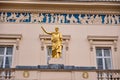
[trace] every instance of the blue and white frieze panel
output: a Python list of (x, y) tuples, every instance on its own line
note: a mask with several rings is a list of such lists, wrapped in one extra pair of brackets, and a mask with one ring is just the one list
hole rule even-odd
[(51, 23), (66, 24), (119, 24), (120, 22), (120, 15), (102, 15), (96, 14), (98, 15), (94, 14), (60, 14), (44, 13), (21, 13), (17, 12), (19, 13), (7, 12), (0, 12), (0, 22), (5, 23), (3, 22), (16, 23)]

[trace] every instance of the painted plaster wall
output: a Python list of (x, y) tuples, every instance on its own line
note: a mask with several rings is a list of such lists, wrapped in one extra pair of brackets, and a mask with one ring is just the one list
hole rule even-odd
[[(69, 50), (67, 54), (65, 55), (69, 55), (68, 60), (67, 66), (68, 65), (85, 66), (96, 66), (95, 60), (95, 54), (93, 51), (91, 54), (90, 50), (89, 41), (88, 43), (87, 37), (88, 35), (105, 36), (118, 36), (119, 38), (117, 44), (117, 52), (113, 53), (112, 57), (113, 61), (113, 68), (118, 69), (118, 68), (120, 69), (120, 33), (120, 25), (78, 25), (70, 24), (72, 25), (65, 24), (61, 25), (55, 24), (19, 24), (9, 24), (1, 23), (0, 26), (0, 34), (22, 34), (22, 38), (20, 42), (20, 46), (19, 50), (17, 54), (17, 57), (13, 60), (17, 60), (17, 62), (12, 64), (15, 66), (18, 65), (23, 65), (34, 66), (42, 64), (44, 65), (47, 64), (46, 59), (46, 53), (42, 52), (41, 49), (41, 43), (39, 37), (40, 34), (45, 34), (42, 30), (40, 26), (43, 26), (48, 32), (52, 32), (56, 26), (59, 27), (60, 31), (63, 35), (70, 35), (71, 37), (70, 41), (69, 42)], [(94, 56), (92, 59), (91, 56)], [(14, 55), (16, 55), (15, 53)]]

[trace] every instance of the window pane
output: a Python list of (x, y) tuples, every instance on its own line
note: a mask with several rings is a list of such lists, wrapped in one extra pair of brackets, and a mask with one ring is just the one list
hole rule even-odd
[(50, 57), (52, 53), (52, 46), (47, 46), (47, 52)]
[(105, 58), (105, 69), (111, 69), (111, 59), (109, 58)]
[(11, 66), (12, 61), (12, 57), (6, 57), (5, 66), (5, 68), (10, 68)]
[(13, 49), (13, 47), (7, 47), (7, 51), (6, 54), (8, 55), (12, 55)]
[(0, 56), (0, 68), (3, 68), (3, 63), (4, 57)]
[(98, 48), (96, 50), (96, 55), (98, 56), (102, 56), (102, 49)]
[(104, 56), (110, 56), (110, 49), (108, 48), (109, 49), (104, 49)]
[(103, 63), (102, 58), (97, 58), (97, 61), (98, 69), (103, 69)]
[(4, 47), (0, 47), (0, 55), (3, 55), (4, 54), (4, 50), (5, 48)]

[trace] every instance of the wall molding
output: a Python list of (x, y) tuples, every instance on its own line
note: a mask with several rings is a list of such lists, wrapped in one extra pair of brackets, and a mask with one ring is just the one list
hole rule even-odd
[(22, 38), (22, 34), (0, 34), (0, 43), (4, 45), (5, 43), (5, 45), (16, 44), (16, 49), (19, 50), (19, 43)]
[(21, 39), (22, 38), (22, 34), (0, 34), (0, 39)]
[[(39, 37), (41, 42), (41, 50), (44, 50), (44, 45), (47, 44), (51, 44), (51, 35), (41, 35), (40, 33)], [(69, 42), (71, 38), (71, 36), (69, 35), (63, 35), (62, 40), (63, 38), (62, 44), (64, 44), (67, 51), (69, 48)]]
[(109, 45), (112, 45), (114, 47), (114, 51), (117, 51), (117, 46), (118, 36), (100, 36), (88, 35), (87, 38), (89, 42), (90, 46), (90, 51), (93, 51), (93, 45), (107, 45), (105, 44)]

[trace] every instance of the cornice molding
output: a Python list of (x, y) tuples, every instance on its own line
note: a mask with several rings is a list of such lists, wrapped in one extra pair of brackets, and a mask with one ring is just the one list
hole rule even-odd
[[(88, 35), (87, 38), (89, 42), (90, 46), (90, 51), (93, 51), (93, 45), (97, 44), (96, 45), (98, 44), (94, 43), (95, 42), (100, 42), (99, 46), (100, 44), (103, 45), (107, 45), (105, 44), (109, 45), (111, 44), (107, 42), (112, 42), (112, 46), (114, 47), (114, 51), (117, 51), (117, 46), (118, 36), (100, 36)], [(104, 44), (104, 42), (105, 42), (105, 43)]]
[(0, 39), (21, 39), (22, 38), (22, 34), (0, 34)]
[(26, 2), (19, 3), (17, 0), (16, 3), (10, 1), (8, 2), (3, 1), (2, 3), (0, 0), (0, 6), (1, 4), (0, 11), (6, 12), (10, 11), (11, 12), (34, 12), (39, 13), (37, 12), (47, 13), (45, 12), (50, 13), (74, 13), (78, 14), (76, 13), (92, 14), (120, 14), (120, 7), (119, 9), (120, 5), (119, 6), (120, 2), (112, 2), (114, 3), (108, 2), (93, 2), (87, 3), (89, 2), (82, 2), (70, 3), (66, 2), (64, 3), (52, 2), (54, 3), (48, 2), (28, 2), (24, 3)]
[(89, 40), (98, 41), (117, 41), (118, 40), (118, 36), (92, 36), (91, 35), (87, 36), (88, 41)]
[[(40, 33), (39, 37), (41, 41), (42, 39), (45, 40), (51, 40), (51, 35), (41, 35)], [(61, 39), (66, 40), (70, 40), (71, 36), (69, 35), (63, 35), (63, 38)]]
[(104, 2), (100, 1), (102, 2), (98, 1), (90, 1), (92, 2), (88, 1), (90, 2), (80, 1), (82, 2), (74, 1), (44, 1), (46, 0), (42, 1), (34, 1), (36, 0), (32, 1), (21, 1), (23, 0), (19, 1), (14, 0), (16, 1), (11, 1), (5, 0), (7, 1), (4, 0), (2, 1), (0, 1), (0, 3), (10, 3), (14, 4), (12, 3), (19, 4), (40, 4), (53, 5), (103, 5), (101, 6), (105, 5), (109, 6), (107, 5), (113, 6), (111, 5), (116, 6), (120, 6), (119, 4), (120, 2), (116, 1), (102, 1)]
[(108, 10), (110, 11), (99, 10), (95, 9), (97, 10), (84, 10), (86, 9), (78, 10), (77, 9), (75, 10), (61, 9), (54, 8), (52, 9), (45, 8), (41, 9), (12, 9), (2, 8), (4, 9), (0, 9), (1, 12), (28, 12), (41, 13), (63, 13), (76, 14), (120, 14), (120, 11), (114, 10), (115, 11)]

